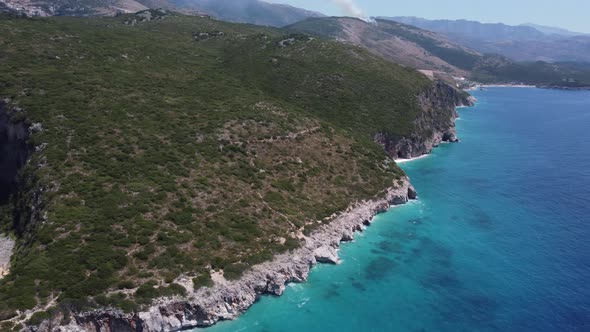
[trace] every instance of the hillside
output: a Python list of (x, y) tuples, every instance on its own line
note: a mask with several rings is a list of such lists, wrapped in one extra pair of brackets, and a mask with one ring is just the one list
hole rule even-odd
[(466, 75), (482, 55), (452, 42), (438, 34), (411, 26), (391, 21), (381, 20), (371, 23), (354, 18), (340, 17), (310, 19), (285, 27), (292, 30), (325, 36), (369, 49), (373, 53), (409, 67), (420, 69), (440, 71), (462, 76)]
[(206, 14), (225, 21), (254, 24), (258, 25), (279, 27), (287, 25), (312, 17), (319, 17), (324, 16), (319, 13), (302, 9), (287, 5), (271, 3), (257, 0), (0, 0), (0, 12), (22, 13), (28, 16), (112, 16), (119, 13), (132, 13), (150, 8), (155, 9), (159, 8), (194, 13)]
[[(77, 323), (82, 324), (86, 312), (107, 307), (150, 331), (134, 313), (149, 309), (153, 299), (163, 297), (180, 301), (174, 305), (198, 316), (211, 309), (188, 303), (202, 287), (223, 287), (259, 263), (299, 247), (352, 202), (385, 197), (388, 188), (408, 191), (405, 176), (391, 158), (426, 153), (442, 140), (454, 140), (454, 106), (467, 102), (464, 95), (441, 83), (433, 83), (415, 71), (392, 64), (360, 48), (275, 29), (236, 24), (160, 11), (150, 11), (111, 18), (88, 18), (58, 17), (26, 19), (0, 15), (0, 101), (0, 150), (10, 152), (1, 161), (2, 181), (10, 186), (0, 209), (0, 226), (17, 240), (9, 275), (0, 280), (0, 316), (2, 330), (39, 325)], [(205, 320), (183, 321), (181, 325), (210, 324), (226, 315)], [(124, 324), (109, 314), (95, 328), (103, 324)], [(265, 289), (256, 286), (257, 297)]]
[(439, 34), (408, 25), (388, 20), (377, 20), (372, 23), (353, 18), (330, 17), (309, 19), (286, 27), (286, 29), (308, 33), (330, 38), (365, 48), (371, 52), (397, 63), (410, 67), (422, 70), (432, 70), (436, 72), (466, 77), (484, 83), (523, 83), (537, 85), (568, 85), (585, 86), (590, 85), (590, 72), (587, 65), (569, 62), (558, 63), (536, 62), (516, 62), (502, 55), (486, 53), (482, 54), (450, 41), (445, 37)]
[(503, 55), (517, 61), (575, 62), (590, 62), (590, 36), (565, 30), (535, 25), (526, 25), (512, 26), (499, 23), (495, 24), (486, 24), (474, 21), (460, 20), (430, 20), (413, 17), (391, 17), (387, 19), (415, 26), (441, 34), (453, 41), (462, 45), (466, 45), (482, 53), (495, 53)]
[(28, 16), (100, 16), (104, 15), (111, 16), (121, 12), (131, 13), (149, 8), (141, 2), (142, 0), (134, 1), (136, 0), (50, 0), (0, 0), (0, 12), (15, 12), (24, 14)]
[(566, 62), (550, 63), (541, 61), (533, 62), (519, 62), (507, 61), (502, 57), (497, 57), (489, 56), (476, 67), (471, 77), (477, 81), (485, 83), (523, 83), (540, 86), (548, 86), (558, 88), (590, 88), (590, 65), (583, 63)]
[(195, 9), (213, 16), (225, 21), (244, 23), (249, 23), (259, 25), (281, 27), (312, 17), (319, 17), (324, 16), (319, 13), (283, 4), (279, 4), (256, 0), (167, 0), (175, 6), (182, 9)]

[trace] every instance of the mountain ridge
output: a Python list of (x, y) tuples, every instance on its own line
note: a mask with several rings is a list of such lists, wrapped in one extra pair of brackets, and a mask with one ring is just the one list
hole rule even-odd
[(522, 26), (527, 26), (532, 27), (548, 35), (554, 35), (573, 36), (577, 36), (590, 35), (590, 33), (586, 33), (573, 31), (568, 29), (558, 27), (542, 25), (537, 24), (528, 22), (528, 23), (519, 24)]
[[(576, 62), (590, 62), (590, 35), (576, 33), (559, 35), (554, 33), (548, 34), (533, 27), (524, 25), (512, 26), (500, 23), (496, 24), (482, 23), (476, 21), (460, 20), (431, 20), (414, 17), (388, 17), (387, 19), (412, 25), (442, 34), (457, 43), (468, 46), (483, 53), (495, 53), (503, 55), (517, 61)], [(550, 29), (556, 30), (549, 27), (537, 26), (539, 28)]]
[(256, 0), (0, 0), (0, 12), (7, 12), (20, 13), (29, 16), (111, 16), (123, 13), (133, 13), (150, 8), (155, 9), (160, 8), (188, 13), (206, 14), (227, 21), (279, 27), (294, 23), (307, 18), (324, 16), (323, 14), (284, 4), (279, 4)]
[(473, 62), (482, 55), (463, 46), (454, 43), (441, 35), (408, 25), (385, 20), (377, 20), (373, 22), (367, 22), (358, 18), (342, 17), (328, 17), (324, 18), (313, 18), (298, 22), (285, 28), (291, 30), (315, 34), (366, 48), (378, 55), (400, 64), (417, 69), (441, 71), (464, 77), (470, 69), (464, 62), (459, 61), (455, 58), (471, 58)]
[(323, 17), (324, 15), (320, 13), (284, 4), (271, 3), (258, 0), (170, 0), (177, 8), (186, 9), (196, 9), (202, 12), (207, 13), (222, 20), (240, 23), (246, 23), (279, 27), (294, 23), (310, 17)]
[(542, 61), (518, 62), (500, 54), (479, 52), (469, 48), (441, 34), (399, 22), (381, 19), (369, 22), (354, 18), (342, 17), (325, 17), (308, 19), (286, 27), (285, 29), (318, 35), (365, 48), (377, 55), (406, 66), (421, 70), (430, 76), (446, 79), (450, 83), (455, 84), (455, 79), (448, 76), (465, 77), (478, 82), (489, 83), (511, 83), (549, 86), (590, 85), (590, 72), (586, 65), (568, 62), (551, 63)]
[(125, 13), (131, 13), (143, 10), (148, 9), (140, 0), (101, 0), (97, 1), (93, 0), (56, 0), (52, 1), (44, 0), (0, 0), (0, 11), (23, 14), (31, 17), (38, 16), (44, 17), (47, 16), (112, 16), (122, 12)]

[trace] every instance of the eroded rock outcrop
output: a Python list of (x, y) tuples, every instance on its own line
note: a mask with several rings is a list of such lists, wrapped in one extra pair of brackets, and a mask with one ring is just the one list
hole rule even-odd
[(4, 235), (0, 233), (0, 279), (5, 276), (9, 272), (10, 268), (10, 260), (14, 246), (15, 246), (15, 241)]
[(134, 26), (138, 24), (144, 23), (152, 21), (157, 21), (165, 19), (165, 18), (173, 15), (173, 13), (167, 10), (163, 9), (148, 9), (137, 12), (131, 16), (131, 17), (124, 21), (124, 24)]
[(314, 250), (314, 255), (317, 262), (324, 263), (337, 264), (340, 262), (336, 249), (332, 246), (328, 245), (320, 247)]

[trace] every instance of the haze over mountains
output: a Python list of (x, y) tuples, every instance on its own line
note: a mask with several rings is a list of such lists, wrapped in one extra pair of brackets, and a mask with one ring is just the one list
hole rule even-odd
[(499, 23), (493, 24), (464, 20), (430, 20), (414, 17), (388, 17), (387, 19), (415, 26), (445, 35), (451, 40), (463, 45), (467, 45), (481, 52), (501, 54), (517, 61), (543, 61), (554, 62), (565, 61), (590, 62), (590, 35), (574, 32), (568, 30), (531, 24), (512, 26)]
[(546, 34), (550, 35), (555, 34), (553, 35), (570, 36), (590, 36), (590, 34), (588, 33), (584, 33), (572, 31), (565, 29), (557, 27), (555, 27), (540, 25), (532, 23), (523, 23), (525, 24), (521, 24), (521, 26), (526, 26), (531, 27)]

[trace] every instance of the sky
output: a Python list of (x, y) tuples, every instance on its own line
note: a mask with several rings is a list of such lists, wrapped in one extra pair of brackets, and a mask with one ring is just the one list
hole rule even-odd
[(590, 33), (590, 0), (407, 0), (403, 1), (399, 0), (265, 0), (269, 2), (286, 3), (298, 7), (321, 12), (327, 15), (346, 15), (336, 3), (352, 2), (368, 16), (416, 16), (431, 19), (468, 19), (488, 23), (503, 23), (514, 25), (525, 23), (533, 23), (564, 28), (575, 31)]

